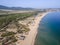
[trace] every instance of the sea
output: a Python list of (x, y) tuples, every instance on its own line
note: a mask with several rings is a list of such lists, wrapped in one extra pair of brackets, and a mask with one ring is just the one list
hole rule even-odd
[(47, 14), (47, 15), (43, 17), (39, 25), (38, 32), (38, 33), (35, 40), (35, 45), (60, 45), (60, 12), (51, 12)]

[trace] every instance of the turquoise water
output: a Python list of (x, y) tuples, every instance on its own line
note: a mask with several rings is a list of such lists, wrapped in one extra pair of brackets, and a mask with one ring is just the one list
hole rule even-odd
[(60, 45), (60, 12), (54, 12), (47, 14), (41, 21), (40, 25), (39, 23), (38, 33), (36, 37), (35, 45)]

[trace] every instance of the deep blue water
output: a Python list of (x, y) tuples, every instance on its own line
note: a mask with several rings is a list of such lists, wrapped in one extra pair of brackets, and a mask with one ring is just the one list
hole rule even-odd
[(39, 23), (38, 33), (36, 37), (35, 45), (60, 45), (60, 12), (54, 12), (47, 14), (41, 21), (40, 25)]

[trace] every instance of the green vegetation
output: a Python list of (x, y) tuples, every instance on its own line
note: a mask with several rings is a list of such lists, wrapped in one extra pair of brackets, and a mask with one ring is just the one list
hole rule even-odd
[(30, 31), (30, 30), (26, 25), (20, 24), (20, 28), (19, 26), (17, 32), (20, 33), (22, 33)]
[(17, 40), (14, 36), (12, 39), (12, 42), (16, 42)]
[[(3, 39), (2, 42), (2, 45), (6, 45), (7, 44), (8, 45), (16, 42), (18, 39), (16, 39), (15, 35), (18, 33), (25, 33), (31, 30), (25, 25), (21, 24), (18, 23), (19, 20), (23, 20), (28, 17), (33, 16), (34, 16), (38, 13), (32, 12), (34, 13), (29, 12), (31, 13), (21, 13), (9, 14), (0, 15), (0, 32), (2, 33), (0, 37), (4, 38)], [(17, 32), (10, 32), (6, 30), (8, 26), (8, 24), (11, 24), (9, 23), (14, 23), (15, 24), (17, 28)]]
[(0, 29), (8, 25), (10, 22), (15, 21), (22, 20), (26, 18), (36, 14), (37, 13), (17, 13), (15, 14), (10, 14), (0, 15)]
[(4, 40), (3, 38), (2, 45), (8, 45), (16, 42), (18, 40), (14, 37), (16, 36), (11, 36), (10, 37), (6, 37)]
[(5, 32), (7, 33), (3, 33), (1, 36), (1, 37), (5, 37), (10, 36), (16, 34), (13, 32)]

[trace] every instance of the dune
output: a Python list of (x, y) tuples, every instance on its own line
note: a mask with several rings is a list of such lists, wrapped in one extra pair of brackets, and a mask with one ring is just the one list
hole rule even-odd
[(33, 23), (32, 23), (29, 25), (30, 31), (29, 33), (23, 41), (20, 41), (20, 43), (16, 45), (34, 45), (35, 39), (38, 32), (38, 30), (39, 24), (42, 19), (47, 13), (47, 12), (44, 13), (39, 13), (34, 19)]

